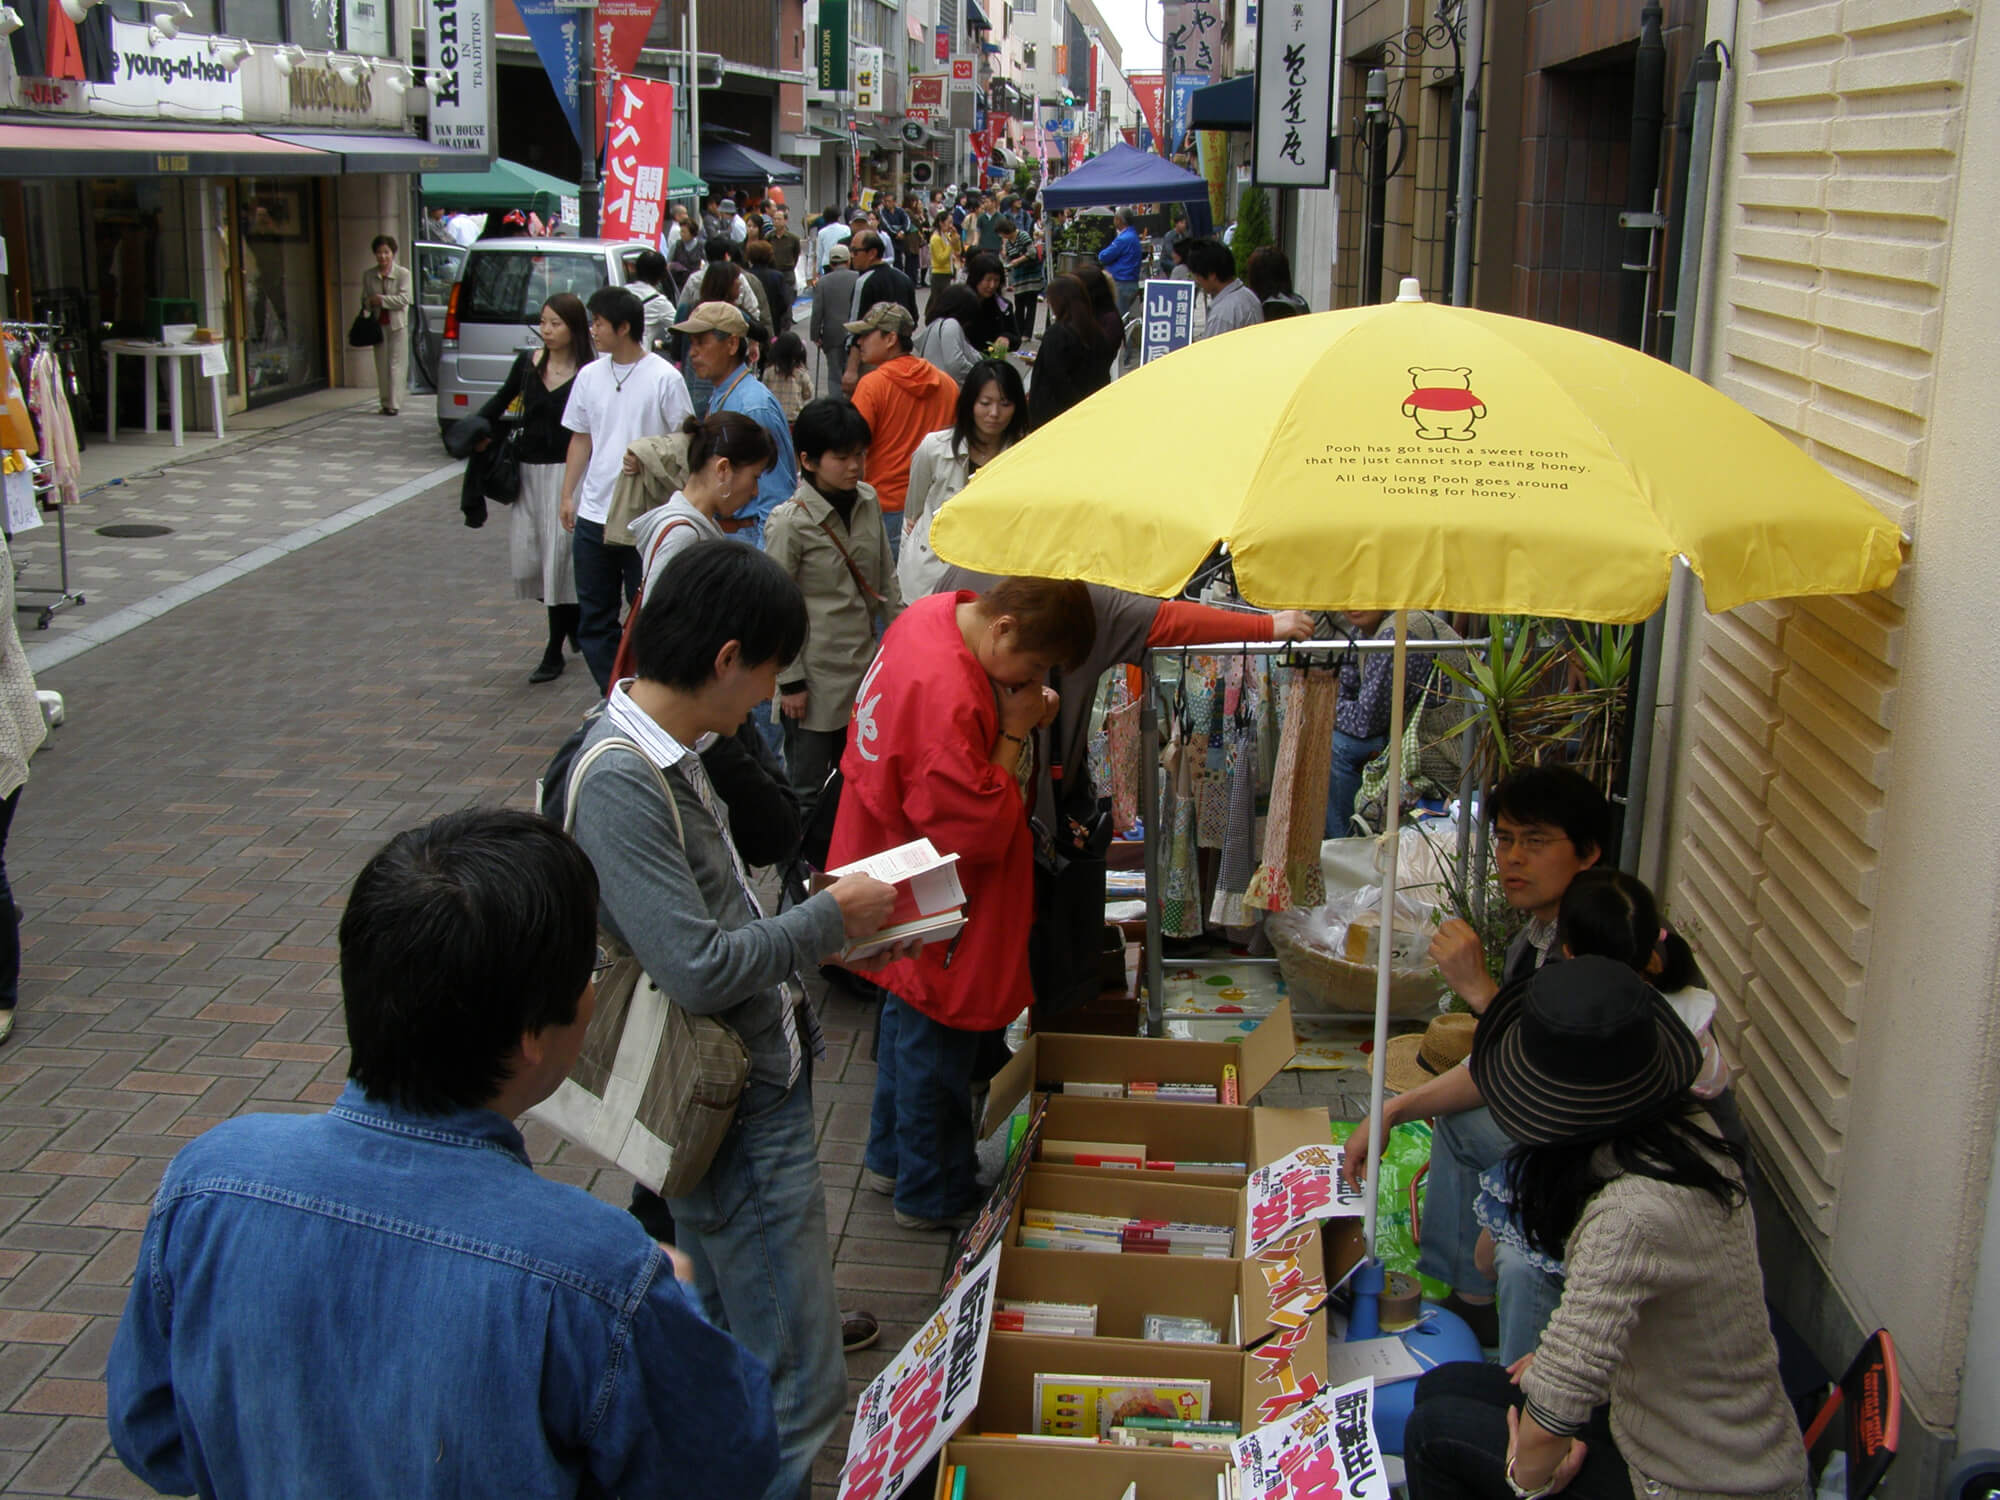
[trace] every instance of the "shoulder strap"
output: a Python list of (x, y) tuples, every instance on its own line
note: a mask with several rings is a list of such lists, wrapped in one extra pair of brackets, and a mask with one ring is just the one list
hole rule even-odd
[(877, 591), (868, 584), (848, 550), (828, 522), (822, 519), (818, 524), (829, 540), (833, 542), (865, 601), (873, 605), (882, 605), (886, 603)]
[(694, 523), (683, 517), (675, 517), (664, 524), (648, 552), (643, 571), (649, 574), (660, 547), (664, 541), (674, 530), (683, 528), (694, 529)]
[(609, 735), (589, 747), (576, 761), (571, 769), (564, 808), (563, 831), (572, 834), (577, 805), (577, 795), (585, 775), (603, 754), (613, 749), (624, 750), (638, 758), (652, 774), (667, 805), (675, 827), (677, 839), (685, 852), (685, 832), (678, 806), (664, 773), (643, 751), (636, 742), (622, 736)]

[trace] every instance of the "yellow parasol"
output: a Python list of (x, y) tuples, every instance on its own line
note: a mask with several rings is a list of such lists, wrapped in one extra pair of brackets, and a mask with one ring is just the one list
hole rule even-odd
[[(1766, 598), (1869, 592), (1891, 584), (1901, 563), (1900, 533), (1862, 498), (1749, 411), (1675, 367), (1584, 333), (1495, 314), (1423, 303), (1409, 279), (1397, 303), (1284, 320), (1193, 345), (1116, 382), (989, 464), (933, 520), (931, 545), (946, 560), (992, 574), (1076, 578), (1159, 598), (1177, 594), (1219, 541), (1228, 544), (1241, 594), (1264, 608), (1373, 608), (1397, 610), (1390, 745), (1401, 743), (1407, 609), (1422, 607), (1626, 623), (1647, 618), (1665, 598), (1676, 556), (1701, 578), (1711, 611)], [(1390, 972), (1386, 944), (1378, 978), (1371, 1094), (1368, 1246), (1374, 1249)], [(1391, 754), (1386, 800), (1383, 909), (1394, 910), (1401, 757)]]

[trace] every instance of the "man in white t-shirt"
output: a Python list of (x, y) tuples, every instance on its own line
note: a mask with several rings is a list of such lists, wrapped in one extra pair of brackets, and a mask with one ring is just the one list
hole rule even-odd
[(566, 460), (560, 517), (564, 528), (572, 531), (576, 586), (581, 615), (577, 637), (587, 664), (601, 691), (606, 692), (621, 633), (620, 604), (637, 596), (642, 568), (636, 547), (606, 544), (603, 526), (627, 448), (637, 439), (674, 433), (693, 410), (683, 377), (670, 363), (643, 348), (644, 314), (637, 297), (624, 287), (604, 287), (587, 302), (593, 343), (602, 357), (578, 370), (565, 410), (564, 425), (571, 434)]

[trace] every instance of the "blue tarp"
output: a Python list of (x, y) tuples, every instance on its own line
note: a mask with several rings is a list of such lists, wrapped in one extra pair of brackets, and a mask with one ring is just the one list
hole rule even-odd
[(1205, 179), (1176, 165), (1162, 157), (1120, 143), (1044, 187), (1041, 201), (1050, 210), (1133, 205), (1143, 203), (1207, 202), (1209, 188)]

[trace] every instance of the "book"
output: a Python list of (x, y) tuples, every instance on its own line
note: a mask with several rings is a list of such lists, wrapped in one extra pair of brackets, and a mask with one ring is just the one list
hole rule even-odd
[(921, 839), (826, 872), (833, 878), (863, 873), (896, 888), (897, 901), (886, 923), (872, 934), (850, 940), (837, 956), (844, 962), (867, 958), (914, 937), (928, 943), (950, 938), (965, 926), (964, 893), (956, 871), (957, 854), (940, 854), (928, 839)]
[[(1147, 1314), (1143, 1323), (1143, 1338), (1153, 1341), (1217, 1344), (1221, 1342), (1221, 1332), (1213, 1325), (1199, 1318), (1157, 1314)], [(1231, 1436), (1236, 1435), (1232, 1427)]]
[(1232, 1226), (1154, 1221), (1041, 1209), (1025, 1209), (1018, 1242), (1021, 1248), (1080, 1250), (1110, 1253), (1168, 1254), (1228, 1259), (1234, 1252), (1235, 1232)]
[(1206, 1421), (1209, 1412), (1210, 1382), (1205, 1379), (1146, 1379), (1039, 1373), (1034, 1376), (1033, 1398), (1040, 1433), (1095, 1438), (1108, 1436), (1111, 1430), (1135, 1415)]
[(1116, 1143), (1046, 1139), (1041, 1144), (1042, 1161), (1075, 1164), (1081, 1166), (1122, 1166), (1136, 1169), (1145, 1167), (1147, 1160), (1143, 1143)]
[(1095, 1337), (1097, 1330), (1098, 1310), (1095, 1304), (1066, 1304), (1034, 1300), (1001, 1299), (996, 1304), (993, 1316), (995, 1330), (1077, 1337)]

